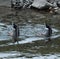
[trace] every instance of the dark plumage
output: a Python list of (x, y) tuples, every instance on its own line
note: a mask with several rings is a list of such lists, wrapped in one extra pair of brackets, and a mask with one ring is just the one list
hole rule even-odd
[(17, 27), (17, 26), (14, 22), (13, 27), (16, 31)]
[(13, 38), (15, 42), (18, 41), (17, 39), (19, 35), (19, 30), (18, 26), (14, 23), (13, 25), (14, 31), (14, 37)]
[(48, 28), (47, 35), (46, 36), (48, 41), (46, 43), (50, 42), (51, 41), (52, 29), (50, 26), (51, 25), (46, 24), (46, 28)]
[(47, 24), (46, 23), (46, 28), (48, 28), (47, 37), (50, 37), (52, 35), (52, 31), (51, 27)]

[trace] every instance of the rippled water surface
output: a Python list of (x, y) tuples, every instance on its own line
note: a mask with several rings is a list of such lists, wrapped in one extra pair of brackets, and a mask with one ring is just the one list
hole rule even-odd
[[(14, 51), (9, 51), (11, 52), (5, 51), (7, 52), (0, 53), (1, 54), (0, 58), (6, 59), (10, 58), (8, 59), (60, 59), (60, 55), (56, 54), (52, 55), (54, 54), (47, 54), (45, 55), (37, 54), (25, 53)], [(2, 55), (3, 55), (3, 56), (2, 57)]]
[[(60, 14), (60, 9), (58, 10), (58, 14), (53, 14), (55, 13), (50, 14), (49, 12), (46, 12), (35, 9), (27, 9), (29, 8), (25, 9), (22, 9), (18, 10), (12, 9), (9, 7), (11, 3), (10, 4), (10, 0), (0, 0), (0, 59), (60, 59), (60, 16), (59, 12)], [(12, 23), (15, 22), (18, 26), (19, 24), (19, 34), (20, 32), (18, 39), (17, 37), (18, 42), (14, 42), (13, 36), (13, 32), (14, 30), (12, 26)], [(51, 40), (52, 41), (48, 41), (48, 39), (49, 37), (46, 37), (46, 34), (48, 30), (45, 25), (45, 22), (51, 25), (52, 29), (52, 36), (50, 38)]]
[[(59, 45), (57, 43), (60, 43), (58, 42), (59, 40), (60, 39), (56, 39), (60, 37), (59, 29), (55, 28), (56, 27), (52, 28), (52, 32), (53, 32), (51, 37), (52, 41), (47, 43), (46, 45), (45, 41), (46, 43), (46, 37), (47, 39), (46, 34), (48, 29), (47, 29), (45, 25), (38, 24), (34, 25), (30, 24), (28, 26), (28, 24), (21, 26), (19, 26), (19, 33), (20, 31), (19, 38), (19, 42), (17, 43), (18, 42), (14, 43), (13, 44), (13, 40), (12, 35), (9, 34), (13, 33), (13, 29), (12, 25), (8, 25), (6, 24), (0, 23), (0, 34), (1, 32), (0, 37), (0, 58), (3, 59), (60, 59), (60, 52), (59, 54), (60, 49)], [(56, 40), (53, 40), (54, 39)]]

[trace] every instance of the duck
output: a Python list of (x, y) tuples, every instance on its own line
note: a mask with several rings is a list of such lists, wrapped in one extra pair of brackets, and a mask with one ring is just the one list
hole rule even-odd
[(46, 24), (46, 28), (48, 29), (47, 34), (47, 35), (49, 38), (52, 34), (52, 29), (50, 25)]
[(15, 42), (19, 41), (17, 40), (18, 36), (18, 27), (14, 22), (13, 26), (14, 30), (14, 35), (13, 36), (14, 42)]
[(46, 43), (51, 41), (52, 31), (52, 29), (50, 25), (46, 24), (46, 28), (48, 29), (46, 36), (47, 38), (47, 42)]

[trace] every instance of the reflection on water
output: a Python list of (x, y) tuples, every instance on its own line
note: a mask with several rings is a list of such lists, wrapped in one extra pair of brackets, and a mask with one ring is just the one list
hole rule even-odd
[[(8, 50), (11, 49), (11, 50), (14, 49), (9, 47), (12, 46), (14, 47), (14, 45), (17, 45), (17, 41), (16, 43), (12, 43), (12, 41), (10, 42), (7, 41), (5, 44), (1, 43), (0, 44), (0, 50), (2, 46), (2, 48), (4, 48), (5, 47), (6, 51), (4, 51), (4, 49), (3, 50), (4, 52), (0, 52), (0, 58), (3, 59), (60, 59), (60, 54), (58, 53), (51, 54), (51, 53), (45, 54), (41, 55), (43, 54), (37, 53), (32, 53), (20, 51), (15, 50), (13, 51)], [(19, 35), (19, 38), (24, 40), (19, 41), (19, 45), (22, 45), (27, 43), (31, 43), (32, 45), (32, 42), (40, 40), (44, 40), (47, 38), (45, 36), (47, 32), (47, 29), (45, 25), (38, 24), (34, 25), (34, 26), (30, 24), (26, 24), (26, 25), (21, 26), (23, 25), (19, 26), (20, 37)], [(1, 23), (0, 24), (0, 42), (4, 41), (5, 43), (5, 40), (11, 40), (12, 38), (11, 34), (10, 36), (9, 34), (13, 32), (13, 28), (12, 25), (8, 25)], [(60, 34), (58, 34), (59, 32), (60, 31), (54, 28), (52, 28), (52, 33), (53, 31), (51, 38), (52, 39), (54, 39), (60, 37)], [(37, 52), (39, 48), (40, 50), (41, 45), (40, 47), (36, 45), (35, 47), (34, 45), (34, 49), (37, 49)], [(8, 46), (9, 48), (7, 51)], [(25, 48), (27, 48), (26, 46)], [(43, 49), (42, 51), (44, 51)], [(33, 44), (34, 44), (34, 43), (33, 42)], [(44, 46), (43, 47), (44, 49)], [(31, 48), (32, 48), (32, 47), (31, 46)], [(48, 46), (48, 48), (49, 48), (49, 47)], [(16, 47), (16, 49), (17, 49), (17, 48)], [(20, 47), (20, 49), (21, 49), (21, 48)], [(24, 49), (23, 48), (23, 50), (24, 50)], [(28, 50), (29, 50), (29, 49), (28, 48)], [(32, 51), (33, 51), (33, 50), (32, 49)]]

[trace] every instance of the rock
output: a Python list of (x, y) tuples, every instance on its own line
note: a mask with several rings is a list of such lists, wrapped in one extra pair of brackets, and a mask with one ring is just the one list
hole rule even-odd
[(37, 1), (39, 0), (34, 0), (32, 4), (32, 8), (33, 7), (41, 9), (39, 8), (44, 7), (47, 2), (45, 1), (47, 0), (41, 0)]
[(23, 8), (30, 8), (31, 4), (32, 4), (33, 0), (23, 0), (23, 5), (24, 3)]
[(41, 0), (37, 1), (39, 0), (34, 0), (31, 6), (35, 8), (40, 9), (46, 10), (50, 8), (50, 7), (54, 8), (57, 7), (56, 2), (53, 3), (53, 4), (49, 2), (46, 0)]

